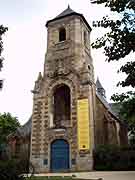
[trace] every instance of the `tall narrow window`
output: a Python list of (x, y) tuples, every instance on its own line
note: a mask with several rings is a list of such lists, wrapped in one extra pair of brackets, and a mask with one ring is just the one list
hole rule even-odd
[(61, 28), (59, 31), (59, 41), (65, 41), (66, 39), (66, 32), (65, 28)]
[(84, 42), (85, 46), (87, 42), (87, 34), (85, 30), (84, 32)]

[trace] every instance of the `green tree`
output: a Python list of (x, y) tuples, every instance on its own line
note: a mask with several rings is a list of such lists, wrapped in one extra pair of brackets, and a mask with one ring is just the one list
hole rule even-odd
[[(108, 32), (101, 37), (96, 40), (92, 45), (93, 48), (99, 48), (103, 47), (104, 48), (104, 52), (107, 58), (106, 59), (108, 62), (113, 61), (117, 61), (122, 58), (123, 58), (132, 52), (135, 52), (135, 1), (133, 0), (91, 0), (92, 3), (97, 4), (102, 4), (106, 7), (109, 7), (111, 11), (115, 13), (116, 16), (117, 14), (117, 19), (112, 17), (108, 17), (108, 16), (104, 17), (99, 21), (93, 22), (93, 26), (98, 27), (108, 28)], [(118, 83), (120, 85), (124, 86), (122, 87), (129, 86), (135, 87), (135, 61), (130, 61), (129, 59), (129, 62), (128, 62), (120, 68), (119, 72), (123, 72), (127, 75), (126, 79)]]
[(11, 133), (15, 132), (18, 127), (20, 127), (20, 124), (17, 118), (12, 116), (10, 113), (3, 113), (5, 114), (0, 114), (0, 144), (6, 144), (7, 136)]
[[(135, 92), (129, 91), (130, 92), (120, 94), (119, 96), (119, 94), (115, 94), (112, 96), (112, 100), (118, 103), (119, 103), (119, 115), (125, 122), (128, 126), (129, 136), (132, 137), (132, 141), (133, 139), (135, 140)], [(133, 142), (135, 143), (135, 141)]]
[[(4, 58), (1, 56), (3, 49), (3, 45), (2, 36), (8, 29), (9, 28), (2, 26), (4, 25), (0, 25), (0, 72), (2, 67), (3, 67), (3, 62)], [(2, 88), (3, 82), (0, 78), (0, 90)]]
[[(113, 61), (124, 60), (125, 57), (130, 54), (135, 52), (135, 1), (133, 0), (91, 0), (91, 3), (99, 5), (103, 5), (106, 7), (110, 8), (110, 11), (113, 12), (114, 16), (106, 16), (104, 17), (99, 21), (92, 22), (94, 27), (98, 27), (107, 28), (109, 32), (105, 33), (102, 37), (97, 38), (95, 42), (93, 44), (92, 42), (92, 47), (98, 49), (98, 48), (102, 48), (104, 49), (104, 53), (108, 62)], [(135, 136), (135, 92), (126, 92), (128, 93), (117, 94), (113, 95), (112, 98), (115, 102), (121, 103), (120, 110), (120, 117), (126, 121), (129, 127), (129, 130), (131, 134)], [(135, 86), (135, 61), (131, 61), (130, 59), (118, 70), (119, 74), (121, 72), (126, 74), (126, 78), (118, 83), (117, 86), (121, 86), (124, 87), (129, 86), (134, 88)]]

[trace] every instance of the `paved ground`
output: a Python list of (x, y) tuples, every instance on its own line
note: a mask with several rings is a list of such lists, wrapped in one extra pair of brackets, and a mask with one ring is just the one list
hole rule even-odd
[(101, 172), (97, 171), (99, 172), (90, 172), (74, 173), (54, 173), (40, 174), (36, 176), (69, 176), (73, 174), (77, 176), (76, 177), (88, 179), (91, 179), (89, 178), (93, 179), (98, 180), (96, 179), (102, 178), (104, 180), (135, 180), (135, 171), (117, 171), (117, 172), (115, 171), (111, 172), (113, 171), (107, 172)]

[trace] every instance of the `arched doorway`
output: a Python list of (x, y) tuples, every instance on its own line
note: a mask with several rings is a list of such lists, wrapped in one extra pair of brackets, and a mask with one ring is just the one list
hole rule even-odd
[(62, 139), (58, 140), (56, 140), (52, 142), (51, 147), (51, 171), (67, 171), (69, 168), (69, 146), (68, 142)]
[(57, 86), (54, 91), (53, 98), (54, 107), (53, 110), (54, 114), (54, 118), (53, 120), (55, 128), (59, 128), (66, 127), (70, 125), (70, 105), (71, 107), (70, 102), (70, 89), (67, 85), (63, 84), (62, 84), (58, 86)]

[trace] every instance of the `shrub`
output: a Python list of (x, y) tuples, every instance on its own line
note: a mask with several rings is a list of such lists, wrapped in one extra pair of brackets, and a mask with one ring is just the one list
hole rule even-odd
[(135, 170), (135, 150), (129, 147), (123, 147), (121, 148), (117, 146), (112, 146), (110, 145), (106, 146), (104, 145), (100, 145), (102, 146), (98, 146), (94, 151), (94, 169), (97, 170), (122, 170)]
[(22, 176), (20, 173), (20, 172), (17, 167), (17, 162), (16, 164), (15, 160), (10, 160), (6, 161), (0, 161), (0, 180), (24, 180), (23, 174)]

